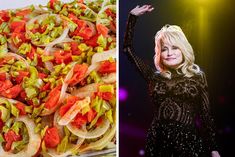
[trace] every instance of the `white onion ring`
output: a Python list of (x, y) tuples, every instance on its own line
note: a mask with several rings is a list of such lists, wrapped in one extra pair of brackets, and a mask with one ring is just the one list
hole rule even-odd
[(91, 143), (84, 147), (85, 148), (80, 149), (80, 152), (82, 152), (90, 150), (96, 150), (100, 149), (99, 150), (104, 148), (109, 142), (110, 141), (111, 141), (115, 134), (116, 130), (116, 125), (114, 124), (111, 129), (110, 129), (106, 132), (102, 138), (97, 141)]
[(60, 137), (64, 137), (64, 135), (63, 126), (58, 125), (59, 115), (59, 110), (57, 110), (54, 115), (53, 124), (57, 129), (59, 131), (59, 135)]
[(89, 139), (96, 138), (102, 136), (108, 129), (110, 125), (110, 123), (108, 119), (106, 117), (103, 122), (100, 126), (95, 129), (91, 131), (84, 131), (75, 127), (70, 124), (67, 125), (67, 127), (71, 133), (72, 132), (75, 135), (82, 138)]
[(116, 72), (112, 72), (114, 73), (110, 73), (105, 76), (104, 76), (101, 78), (104, 83), (115, 83), (116, 81)]
[(15, 53), (18, 51), (17, 47), (16, 47), (10, 42), (8, 42), (8, 46), (11, 51)]
[(96, 70), (100, 67), (100, 63), (95, 63), (93, 64), (92, 64), (89, 66), (87, 71), (85, 75), (84, 74), (84, 78), (88, 76), (92, 71), (98, 71)]
[(113, 49), (99, 53), (95, 53), (92, 57), (91, 63), (93, 64), (99, 62), (106, 60), (108, 60), (110, 57), (115, 58), (116, 58), (116, 48)]
[(76, 96), (81, 99), (87, 97), (87, 96), (91, 97), (94, 92), (98, 92), (97, 91), (98, 84), (96, 83), (91, 83), (93, 84), (89, 84), (83, 87), (76, 89), (71, 92), (72, 95)]
[(90, 104), (90, 97), (86, 97), (86, 98), (82, 100), (78, 100), (68, 111), (64, 114), (58, 122), (59, 125), (64, 125), (62, 126), (66, 125), (72, 121), (81, 110), (82, 109)]
[(5, 152), (3, 149), (1, 143), (0, 146), (0, 157), (21, 157), (25, 156), (26, 157), (30, 157), (36, 154), (37, 153), (39, 148), (40, 148), (41, 142), (41, 138), (39, 134), (35, 134), (34, 132), (34, 128), (36, 127), (33, 121), (33, 120), (26, 116), (21, 116), (23, 117), (16, 118), (15, 121), (21, 121), (26, 124), (25, 125), (28, 131), (29, 137), (29, 142), (27, 146), (22, 150), (19, 152), (15, 154), (9, 152)]

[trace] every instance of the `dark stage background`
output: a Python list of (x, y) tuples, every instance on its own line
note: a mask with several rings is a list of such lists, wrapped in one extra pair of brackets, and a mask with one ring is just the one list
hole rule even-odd
[(234, 75), (235, 53), (235, 0), (145, 0), (119, 0), (120, 54), (119, 61), (120, 76), (119, 83), (120, 91), (119, 93), (120, 97), (119, 110), (120, 116), (120, 145), (119, 150), (120, 157), (133, 157), (144, 156), (145, 139), (147, 130), (150, 125), (153, 114), (152, 106), (148, 97), (145, 81), (141, 77), (131, 63), (127, 59), (122, 50), (123, 40), (127, 17), (130, 10), (138, 4), (151, 4), (156, 9), (152, 12), (142, 16), (138, 20), (135, 32), (134, 46), (137, 54), (141, 57), (148, 63), (153, 65), (154, 46), (154, 35), (164, 24), (175, 24), (181, 26), (193, 48), (195, 52), (196, 62), (207, 75), (212, 112), (216, 121), (218, 140), (221, 151), (220, 153), (222, 157), (226, 157), (235, 156), (234, 150), (235, 142), (234, 134), (235, 128), (235, 79)]

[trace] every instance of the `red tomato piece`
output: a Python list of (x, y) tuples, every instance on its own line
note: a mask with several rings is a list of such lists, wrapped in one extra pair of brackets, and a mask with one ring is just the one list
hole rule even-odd
[(85, 115), (81, 115), (83, 114), (78, 113), (75, 118), (73, 122), (71, 122), (72, 125), (78, 128), (81, 128), (81, 126), (87, 123), (87, 116)]
[(15, 98), (19, 95), (22, 90), (22, 89), (21, 85), (16, 85), (6, 90), (1, 92), (0, 95), (4, 96), (4, 97), (8, 98), (12, 99), (10, 98)]
[(18, 102), (14, 105), (18, 108), (16, 109), (19, 109), (20, 113), (20, 115), (26, 115), (25, 106), (26, 105), (20, 102)]
[(6, 80), (4, 81), (0, 81), (0, 92), (2, 92), (12, 87), (13, 85), (11, 81), (10, 80)]
[(107, 60), (107, 61), (102, 62), (99, 70), (97, 71), (102, 74), (116, 72), (116, 62), (111, 62)]
[(61, 90), (60, 92), (61, 86), (62, 85), (58, 86), (51, 90), (51, 92), (49, 94), (48, 99), (45, 104), (45, 108), (50, 109), (56, 106), (59, 100)]
[(6, 142), (5, 149), (7, 151), (9, 151), (11, 148), (12, 143), (16, 141), (20, 141), (22, 139), (21, 136), (22, 135), (17, 135), (13, 130), (9, 130), (8, 132), (4, 134), (4, 138)]
[(51, 127), (50, 129), (49, 127), (46, 131), (44, 138), (45, 144), (47, 148), (55, 148), (60, 142), (60, 138), (59, 133), (56, 127)]
[(100, 34), (101, 34), (106, 37), (108, 34), (109, 29), (105, 26), (101, 24), (97, 24), (96, 27), (99, 35)]
[(95, 110), (91, 109), (87, 112), (87, 118), (88, 122), (91, 122), (95, 117), (97, 113)]
[(73, 71), (74, 71), (73, 77), (69, 80), (68, 81), (69, 84), (74, 85), (81, 81), (85, 75), (88, 69), (88, 65), (87, 64), (83, 64), (79, 65), (81, 64), (76, 64)]
[(56, 51), (54, 54), (55, 58), (55, 62), (58, 64), (64, 63), (67, 64), (72, 61), (72, 56), (71, 52), (65, 51)]

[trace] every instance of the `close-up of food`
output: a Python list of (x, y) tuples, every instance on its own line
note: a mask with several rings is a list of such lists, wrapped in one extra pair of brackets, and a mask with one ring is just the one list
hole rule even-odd
[(116, 147), (116, 57), (116, 0), (76, 0), (66, 3), (61, 0), (48, 0), (47, 5), (30, 5), (23, 8), (1, 10), (0, 13), (0, 157), (42, 157), (89, 156), (96, 156), (111, 152), (115, 155)]

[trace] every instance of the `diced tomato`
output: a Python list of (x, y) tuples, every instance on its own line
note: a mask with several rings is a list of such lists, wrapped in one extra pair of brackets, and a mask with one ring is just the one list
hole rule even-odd
[(42, 79), (46, 78), (48, 75), (44, 73), (38, 73), (39, 78)]
[(3, 10), (1, 11), (0, 12), (0, 25), (2, 22), (6, 22), (9, 21), (10, 18), (9, 13), (8, 11)]
[(76, 103), (76, 101), (80, 100), (77, 98), (79, 97), (74, 96), (70, 96), (67, 98), (67, 102), (66, 105), (64, 105), (60, 108), (59, 113), (61, 117)]
[(107, 15), (112, 17), (113, 19), (116, 18), (116, 14), (114, 13), (113, 13), (109, 8), (105, 10), (105, 12)]
[(46, 91), (50, 89), (50, 85), (51, 85), (49, 81), (48, 84), (47, 82), (44, 86), (43, 85), (40, 89), (41, 92)]
[(89, 46), (95, 47), (98, 46), (97, 40), (99, 36), (99, 34), (96, 34), (96, 35), (92, 37), (88, 40), (85, 41), (85, 43)]
[(29, 59), (34, 60), (34, 55), (36, 52), (35, 48), (32, 46), (30, 51), (25, 53), (27, 54), (26, 55)]
[(16, 85), (6, 90), (1, 92), (0, 95), (4, 96), (4, 97), (12, 99), (10, 98), (16, 98), (22, 90), (22, 89), (21, 85)]
[(75, 118), (73, 122), (71, 122), (72, 125), (78, 128), (82, 128), (80, 127), (87, 123), (87, 116), (85, 115), (81, 115), (83, 114), (78, 113)]
[(20, 92), (19, 97), (19, 101), (25, 101), (27, 97), (26, 92), (24, 90)]
[(108, 101), (112, 99), (113, 98), (113, 94), (110, 92), (97, 92), (97, 95), (103, 99)]
[(18, 102), (14, 105), (18, 108), (16, 109), (19, 109), (20, 113), (20, 115), (26, 115), (25, 106), (26, 105), (20, 102)]
[(12, 87), (13, 85), (11, 81), (10, 80), (6, 80), (4, 81), (0, 81), (0, 92), (2, 92)]
[(49, 5), (50, 3), (50, 8), (53, 9), (54, 9), (54, 6), (58, 0), (50, 0)]
[(76, 42), (71, 42), (70, 44), (73, 56), (74, 55), (80, 55), (81, 53), (81, 52), (78, 47), (78, 43)]
[(80, 30), (76, 35), (80, 36), (81, 37), (85, 40), (86, 40), (90, 39), (93, 35), (92, 29), (90, 28), (84, 28)]
[(102, 74), (116, 72), (116, 62), (111, 62), (107, 60), (107, 61), (102, 62), (99, 70), (97, 71)]
[(83, 64), (79, 65), (81, 64), (76, 64), (73, 71), (74, 71), (73, 77), (69, 80), (68, 81), (69, 84), (74, 85), (81, 81), (85, 75), (88, 69), (88, 65), (87, 64)]
[(26, 31), (25, 30), (25, 26), (26, 22), (24, 21), (14, 21), (10, 24), (10, 28), (11, 32), (13, 32), (18, 33)]
[(18, 71), (19, 75), (17, 76), (15, 76), (17, 77), (13, 79), (15, 80), (17, 84), (19, 84), (24, 80), (22, 79), (29, 76), (29, 72), (27, 71)]
[(110, 30), (114, 32), (116, 32), (116, 25), (112, 20), (110, 23)]
[(56, 127), (51, 127), (50, 129), (49, 127), (46, 131), (44, 138), (45, 144), (47, 148), (55, 148), (60, 142), (60, 138), (59, 133)]
[(61, 90), (61, 86), (62, 85), (58, 86), (51, 90), (51, 92), (50, 92), (48, 97), (49, 97), (45, 104), (45, 108), (50, 109), (56, 106), (58, 102), (60, 95), (60, 91), (61, 93), (60, 88)]
[(8, 132), (4, 134), (4, 138), (6, 142), (5, 149), (7, 151), (9, 151), (11, 148), (12, 143), (18, 141), (22, 140), (22, 139), (21, 135), (17, 135), (13, 130), (9, 130)]
[[(18, 48), (21, 44), (26, 42), (27, 40), (25, 36), (25, 33), (13, 32), (11, 37), (12, 43), (12, 44)], [(18, 39), (19, 41), (20, 42), (14, 43), (14, 42), (13, 38), (14, 39)]]
[(54, 54), (55, 58), (55, 62), (58, 64), (64, 63), (67, 64), (72, 61), (72, 56), (71, 52), (65, 51), (56, 51)]
[(106, 37), (108, 34), (109, 29), (105, 26), (101, 24), (97, 24), (96, 27), (99, 35), (100, 34), (101, 34)]
[(95, 117), (97, 113), (95, 110), (91, 109), (87, 112), (87, 116), (88, 122), (91, 122)]
[(30, 9), (23, 9), (25, 10), (20, 10), (16, 12), (16, 16), (24, 16), (29, 14), (33, 11)]
[(0, 75), (0, 81), (5, 81), (6, 79), (6, 73), (5, 72), (1, 72)]

